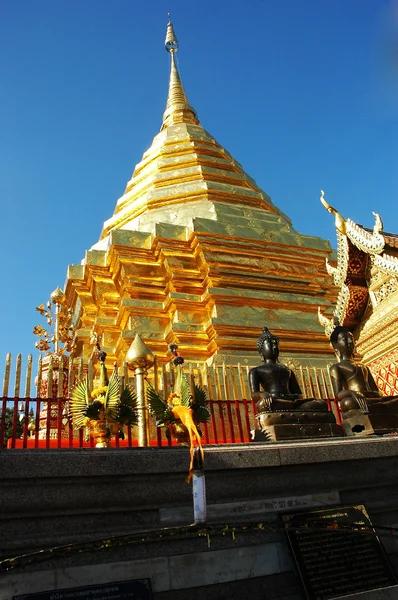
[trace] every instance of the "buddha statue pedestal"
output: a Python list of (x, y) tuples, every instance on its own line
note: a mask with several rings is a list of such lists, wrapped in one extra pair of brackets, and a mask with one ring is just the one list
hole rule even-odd
[(398, 432), (398, 397), (383, 397), (377, 387), (370, 370), (366, 366), (353, 362), (352, 358), (354, 353), (354, 341), (351, 332), (341, 326), (337, 326), (329, 338), (338, 358), (339, 362), (330, 367), (330, 374), (334, 393), (339, 405), (342, 414), (343, 426), (347, 436), (380, 435)]
[(344, 436), (342, 428), (338, 425), (332, 412), (326, 411), (287, 410), (278, 412), (260, 412), (255, 416), (258, 427), (254, 432), (253, 441), (284, 441), (297, 439), (318, 438), (340, 437)]
[(354, 409), (343, 413), (343, 425), (346, 435), (351, 437), (353, 436), (357, 437), (375, 434), (376, 435), (383, 435), (393, 433), (398, 433), (398, 414), (369, 413), (365, 414), (362, 410)]
[(258, 427), (253, 434), (253, 441), (280, 441), (298, 439), (336, 437), (344, 436), (342, 428), (337, 423), (325, 400), (303, 399), (301, 395), (301, 391), (294, 372), (286, 366), (278, 362), (279, 350), (279, 339), (265, 327), (257, 342), (257, 348), (263, 360), (263, 364), (250, 370), (249, 377), (252, 399), (256, 401), (257, 411), (256, 420)]

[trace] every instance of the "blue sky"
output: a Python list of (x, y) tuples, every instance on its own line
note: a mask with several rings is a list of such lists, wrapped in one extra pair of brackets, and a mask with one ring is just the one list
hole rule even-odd
[(319, 203), (319, 190), (323, 188), (330, 203), (358, 223), (373, 226), (372, 210), (381, 213), (386, 231), (398, 232), (398, 2), (389, 0), (264, 0), (235, 1), (155, 0), (144, 3), (131, 0), (3, 0), (0, 24), (0, 132), (0, 181), (3, 257), (1, 307), (3, 317), (0, 356), (0, 372), (6, 352), (35, 352), (32, 327), (41, 320), (33, 308), (46, 300), (53, 289), (65, 281), (67, 265), (80, 262), (86, 249), (98, 240), (104, 220), (110, 217), (137, 163), (159, 129), (167, 95), (169, 63), (163, 44), (169, 10), (180, 42), (179, 65), (188, 98), (197, 111), (203, 126), (235, 157), (281, 209), (289, 215), (298, 231), (336, 241), (332, 219)]

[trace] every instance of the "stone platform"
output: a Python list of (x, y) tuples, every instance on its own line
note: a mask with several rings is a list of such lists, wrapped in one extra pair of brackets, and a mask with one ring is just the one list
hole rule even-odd
[[(215, 446), (205, 446), (206, 480), (209, 522), (239, 527), (239, 523), (263, 523), (265, 529), (217, 536), (148, 541), (135, 545), (124, 545), (50, 558), (2, 574), (0, 581), (1, 600), (11, 600), (13, 595), (147, 577), (151, 578), (155, 600), (177, 600), (233, 598), (249, 595), (256, 600), (299, 600), (305, 598), (279, 524), (280, 514), (287, 511), (318, 508), (339, 504), (346, 505), (365, 504), (374, 525), (398, 528), (398, 436), (391, 435), (384, 438), (337, 439), (296, 442)], [(185, 524), (192, 522), (192, 487), (185, 483), (190, 452), (185, 448), (132, 449), (4, 450), (0, 452), (0, 529), (3, 558), (66, 544), (83, 542)], [(394, 569), (398, 573), (398, 541), (389, 534), (381, 539)]]

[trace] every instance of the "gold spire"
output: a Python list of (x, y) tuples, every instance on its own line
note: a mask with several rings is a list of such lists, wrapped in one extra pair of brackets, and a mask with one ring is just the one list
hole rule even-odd
[(168, 96), (166, 107), (163, 117), (162, 130), (173, 124), (182, 123), (199, 124), (199, 120), (193, 107), (190, 106), (185, 93), (175, 61), (175, 53), (178, 49), (179, 45), (171, 21), (169, 12), (168, 16), (169, 18), (166, 35), (165, 44), (166, 51), (170, 53), (171, 59), (171, 65)]

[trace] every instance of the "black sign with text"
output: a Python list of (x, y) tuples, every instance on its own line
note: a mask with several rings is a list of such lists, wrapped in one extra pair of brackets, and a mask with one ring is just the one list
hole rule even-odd
[(325, 510), (287, 514), (281, 516), (308, 600), (326, 600), (363, 591), (385, 587), (396, 584), (396, 579), (364, 506), (337, 507)]
[(149, 578), (129, 581), (117, 582), (73, 588), (64, 589), (13, 596), (12, 600), (152, 600), (153, 597)]

